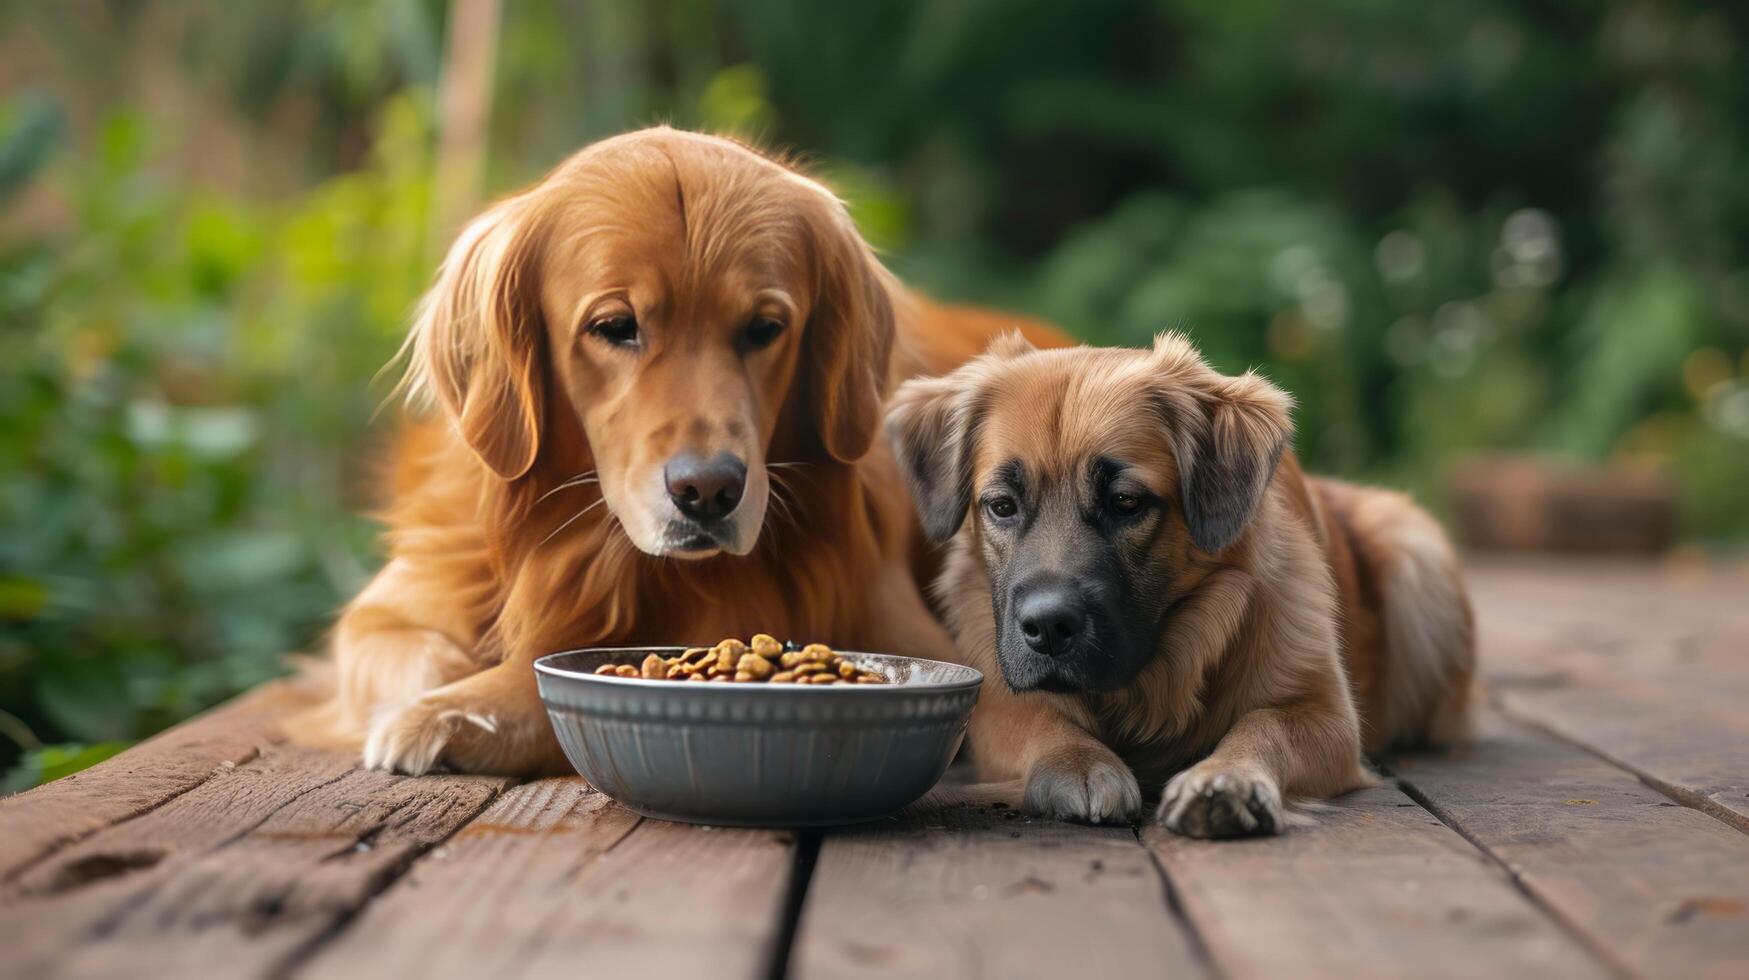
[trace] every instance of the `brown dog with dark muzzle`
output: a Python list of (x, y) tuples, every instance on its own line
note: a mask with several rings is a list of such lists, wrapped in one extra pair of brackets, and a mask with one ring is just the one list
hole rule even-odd
[(1259, 376), (1224, 377), (1208, 367), (1184, 338), (1167, 333), (1149, 351), (1079, 348), (1041, 352), (1014, 335), (948, 376), (906, 382), (889, 409), (888, 430), (931, 537), (954, 542), (937, 589), (962, 658), (992, 675), (971, 723), (970, 744), (983, 779), (1015, 781), (1017, 802), (1042, 815), (1099, 822), (1132, 819), (1142, 808), (1143, 786), (1165, 786), (1158, 816), (1171, 830), (1203, 838), (1275, 832), (1284, 826), (1284, 797), (1331, 797), (1369, 782), (1361, 754), (1396, 742), (1447, 741), (1464, 732), (1473, 663), (1472, 617), (1454, 554), (1437, 523), (1400, 493), (1305, 477), (1289, 449), (1291, 398)]

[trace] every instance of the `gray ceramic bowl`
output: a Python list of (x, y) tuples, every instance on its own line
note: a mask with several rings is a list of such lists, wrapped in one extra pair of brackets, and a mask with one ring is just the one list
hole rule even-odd
[(591, 784), (619, 802), (651, 817), (716, 825), (813, 826), (872, 820), (915, 801), (937, 781), (958, 750), (983, 677), (969, 667), (892, 655), (840, 652), (845, 659), (889, 678), (886, 685), (691, 684), (594, 674), (595, 668), (607, 662), (637, 664), (650, 652), (671, 656), (685, 648), (590, 648), (546, 656), (535, 662), (539, 689), (567, 757)]

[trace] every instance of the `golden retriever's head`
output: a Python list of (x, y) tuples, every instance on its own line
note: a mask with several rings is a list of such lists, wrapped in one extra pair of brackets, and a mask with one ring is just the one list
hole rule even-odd
[(635, 545), (647, 554), (698, 558), (751, 551), (761, 530), (769, 494), (767, 463), (774, 453), (850, 463), (866, 452), (878, 425), (894, 331), (889, 281), (838, 201), (824, 187), (732, 141), (656, 127), (606, 140), (580, 151), (537, 186), (496, 206), (470, 224), (453, 247), (413, 329), (412, 383), (432, 393), (484, 464), (503, 480), (552, 484), (592, 468), (607, 506)]
[(1211, 370), (1180, 335), (1161, 335), (1151, 351), (1082, 348), (1036, 352), (1015, 335), (999, 340), (989, 352), (946, 377), (910, 381), (899, 389), (889, 413), (888, 430), (930, 536), (941, 541), (964, 529), (989, 574), (999, 664), (1015, 690), (1098, 691), (1124, 687), (1156, 654), (1169, 608), (1239, 541), (1267, 487), (1292, 429), (1289, 396), (1256, 375), (1225, 377)]

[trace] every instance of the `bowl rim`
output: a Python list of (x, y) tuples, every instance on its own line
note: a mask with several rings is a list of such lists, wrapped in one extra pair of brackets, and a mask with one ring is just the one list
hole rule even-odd
[(805, 685), (750, 683), (695, 687), (664, 679), (632, 678), (566, 669), (550, 663), (558, 658), (581, 654), (662, 653), (666, 651), (683, 651), (691, 647), (667, 645), (632, 645), (576, 648), (545, 654), (534, 662), (536, 672), (550, 677), (587, 683), (649, 690), (738, 692), (737, 696), (784, 692), (778, 696), (815, 696), (822, 691), (844, 693), (854, 692), (854, 696), (888, 696), (902, 692), (954, 692), (979, 689), (985, 679), (982, 671), (967, 665), (897, 654), (886, 654), (864, 651), (834, 649), (835, 653), (889, 660), (901, 660), (967, 671), (971, 676), (957, 680), (891, 684), (863, 684)]

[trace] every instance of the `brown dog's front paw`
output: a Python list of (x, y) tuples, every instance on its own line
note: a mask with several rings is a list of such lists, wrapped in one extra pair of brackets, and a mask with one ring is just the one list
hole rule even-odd
[(1159, 820), (1171, 831), (1195, 838), (1228, 838), (1278, 833), (1285, 824), (1280, 790), (1269, 776), (1232, 770), (1195, 768), (1180, 773), (1167, 784), (1158, 813)]
[(424, 697), (381, 717), (372, 726), (365, 745), (363, 761), (366, 767), (411, 775), (423, 775), (437, 768), (451, 744), (466, 725), (485, 735), (496, 734), (497, 726), (493, 719), (485, 715), (447, 707), (432, 697)]
[(1047, 755), (1032, 766), (1026, 781), (1023, 807), (1030, 812), (1057, 819), (1096, 823), (1124, 823), (1132, 821), (1139, 815), (1142, 803), (1140, 786), (1130, 769), (1113, 753), (1103, 748), (1076, 748)]

